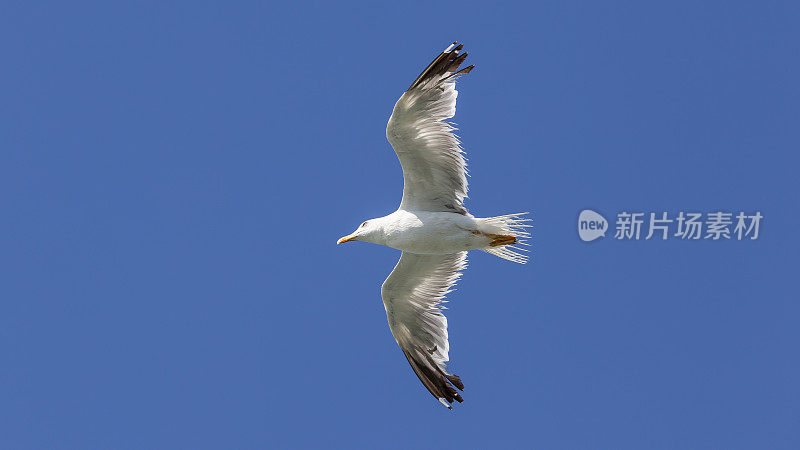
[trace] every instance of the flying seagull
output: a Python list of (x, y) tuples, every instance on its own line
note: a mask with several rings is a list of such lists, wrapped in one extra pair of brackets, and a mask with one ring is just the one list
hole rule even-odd
[(352, 233), (338, 240), (337, 244), (352, 241), (363, 241), (388, 246), (402, 251), (399, 261), (382, 286), (381, 293), (391, 332), (416, 374), (430, 393), (449, 409), (453, 401), (464, 402), (459, 392), (465, 388), (459, 377), (446, 371), (449, 348), (446, 317), (442, 313), (444, 297), (451, 291), (466, 265), (468, 250), (482, 250), (512, 262), (525, 263), (528, 259), (517, 245), (526, 245), (523, 240), (530, 237), (523, 212), (488, 218), (477, 218), (468, 213), (463, 203), (467, 195), (466, 163), (459, 139), (454, 133), (455, 127), (445, 120), (454, 117), (457, 94), (455, 87), (457, 78), (470, 72), (474, 65), (458, 70), (468, 53), (459, 53), (464, 45), (454, 42), (428, 65), (396, 103), (387, 126), (386, 134), (402, 165), (404, 181), (402, 200), (397, 211), (386, 216), (365, 221)]

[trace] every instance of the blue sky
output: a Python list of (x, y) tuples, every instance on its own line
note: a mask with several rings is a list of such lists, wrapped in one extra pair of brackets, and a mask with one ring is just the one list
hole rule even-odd
[[(7, 448), (542, 448), (555, 449), (800, 448), (797, 264), (800, 184), (796, 173), (800, 114), (800, 7), (791, 2), (533, 2), (486, 5), (420, 2), (369, 3), (165, 2), (5, 3), (0, 14), (2, 101), (0, 105), (0, 367), (0, 446)], [(523, 267), (477, 252), (450, 302), (451, 370), (465, 382), (464, 403), (450, 413), (425, 392), (389, 333), (378, 289), (400, 255), (396, 250), (360, 243), (334, 245), (365, 219), (390, 213), (400, 201), (401, 169), (383, 134), (393, 103), (424, 66), (452, 40), (463, 41), (476, 70), (461, 80), (457, 116), (471, 168), (469, 209), (479, 217), (531, 210), (534, 218), (533, 261)], [(618, 212), (759, 211), (764, 216), (758, 240), (579, 240), (575, 221), (582, 208), (595, 209), (613, 222)]]

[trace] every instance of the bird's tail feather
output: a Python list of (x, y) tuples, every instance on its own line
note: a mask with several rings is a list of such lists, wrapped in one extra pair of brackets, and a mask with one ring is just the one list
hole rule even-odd
[[(497, 242), (502, 245), (488, 247), (483, 249), (486, 252), (507, 260), (521, 264), (525, 264), (529, 260), (528, 250), (519, 246), (529, 247), (527, 241), (532, 235), (525, 229), (533, 226), (529, 224), (532, 219), (522, 217), (529, 213), (515, 213), (501, 216), (486, 218), (482, 219), (482, 227), (492, 233), (501, 236)], [(515, 238), (508, 244), (502, 244), (505, 238), (511, 237)]]

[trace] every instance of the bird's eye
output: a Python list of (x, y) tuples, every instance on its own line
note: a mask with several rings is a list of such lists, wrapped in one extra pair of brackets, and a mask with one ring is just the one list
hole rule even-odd
[(368, 221), (363, 222), (360, 226), (361, 227), (363, 227), (367, 225)]

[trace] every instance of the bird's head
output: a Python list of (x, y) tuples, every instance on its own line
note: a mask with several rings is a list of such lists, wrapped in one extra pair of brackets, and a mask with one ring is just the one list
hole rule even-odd
[(339, 239), (336, 244), (352, 241), (362, 241), (380, 244), (384, 243), (385, 239), (382, 226), (379, 219), (371, 219), (366, 221), (365, 221), (352, 233)]

